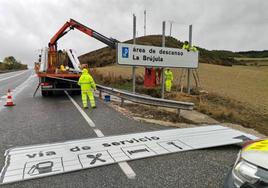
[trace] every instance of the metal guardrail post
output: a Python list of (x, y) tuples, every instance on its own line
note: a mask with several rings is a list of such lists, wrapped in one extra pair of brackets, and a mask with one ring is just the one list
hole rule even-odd
[(102, 92), (103, 91), (99, 90), (99, 98), (102, 98)]
[(121, 102), (120, 106), (123, 107), (124, 103), (124, 99), (122, 98), (121, 97)]
[(181, 113), (180, 115), (181, 112), (181, 109), (178, 108), (177, 111), (177, 115), (179, 119), (180, 117)]

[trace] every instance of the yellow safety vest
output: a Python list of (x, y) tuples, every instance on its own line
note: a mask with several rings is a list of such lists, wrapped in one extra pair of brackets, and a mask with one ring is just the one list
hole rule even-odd
[(196, 52), (197, 50), (198, 49), (194, 46), (192, 46), (191, 48), (190, 46), (190, 51)]
[(79, 85), (81, 86), (81, 90), (84, 91), (90, 91), (92, 89), (96, 90), (96, 85), (91, 75), (89, 74), (87, 69), (83, 69), (82, 74), (79, 79), (78, 84)]
[(190, 46), (189, 44), (183, 44), (182, 50), (183, 49), (189, 50)]
[(166, 69), (165, 74), (165, 78), (166, 80), (170, 80), (173, 81), (173, 73), (171, 71), (167, 71)]

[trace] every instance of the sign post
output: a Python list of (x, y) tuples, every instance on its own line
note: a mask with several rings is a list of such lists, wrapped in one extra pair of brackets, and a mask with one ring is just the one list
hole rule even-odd
[[(162, 69), (162, 73), (161, 88), (161, 98), (164, 98), (165, 82), (165, 71), (163, 67)], [(163, 21), (162, 26), (162, 47), (165, 47), (165, 21)]]
[[(190, 94), (190, 77), (191, 73), (190, 75), (191, 71), (191, 68), (188, 68), (187, 73), (187, 93)], [(191, 48), (192, 44), (192, 25), (189, 25), (189, 45)]]
[(146, 10), (144, 10), (144, 36), (146, 36)]
[[(133, 45), (137, 44), (136, 43), (136, 17), (134, 13), (133, 15)], [(136, 81), (135, 73), (136, 69), (135, 71), (136, 67), (134, 66), (132, 66), (132, 78), (133, 84), (132, 82), (133, 89), (132, 87), (132, 92), (135, 93), (135, 89)]]

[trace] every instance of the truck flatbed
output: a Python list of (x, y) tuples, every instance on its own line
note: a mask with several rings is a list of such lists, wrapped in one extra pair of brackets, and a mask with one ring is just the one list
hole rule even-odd
[(41, 72), (37, 73), (37, 76), (41, 78), (49, 77), (53, 77), (66, 78), (79, 78), (81, 74), (65, 73), (56, 73), (58, 74), (54, 73), (39, 73)]

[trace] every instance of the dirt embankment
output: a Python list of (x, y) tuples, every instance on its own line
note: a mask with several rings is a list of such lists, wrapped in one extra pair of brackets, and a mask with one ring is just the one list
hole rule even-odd
[(251, 107), (231, 98), (225, 97), (220, 96), (214, 93), (198, 93), (195, 95), (190, 95), (179, 93), (171, 93), (167, 95), (167, 98), (174, 100), (190, 101), (195, 103), (195, 109), (200, 112), (206, 114), (215, 119), (221, 122), (228, 122), (242, 125), (249, 128), (253, 128), (263, 134), (268, 135), (268, 125), (267, 127), (268, 118), (267, 113), (262, 112), (252, 108)]

